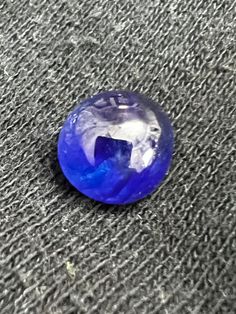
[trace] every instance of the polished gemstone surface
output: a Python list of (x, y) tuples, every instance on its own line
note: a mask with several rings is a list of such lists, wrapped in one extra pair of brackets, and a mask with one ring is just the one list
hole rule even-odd
[(110, 204), (124, 204), (131, 203), (143, 198), (155, 190), (165, 176), (169, 168), (173, 150), (173, 131), (169, 119), (156, 103), (140, 94), (126, 91), (109, 91), (94, 96), (84, 101), (72, 111), (65, 122), (59, 136), (58, 147), (58, 159), (63, 172), (71, 184), (84, 194), (98, 201)]

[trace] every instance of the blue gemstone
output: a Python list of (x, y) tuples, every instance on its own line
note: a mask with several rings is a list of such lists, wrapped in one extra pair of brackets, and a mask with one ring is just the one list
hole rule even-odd
[(164, 178), (169, 168), (173, 150), (173, 131), (169, 119), (156, 103), (140, 94), (126, 91), (109, 91), (94, 96), (82, 102), (68, 117), (60, 133), (58, 144), (58, 157), (60, 165), (64, 174), (71, 184), (84, 194), (100, 202), (111, 204), (124, 204), (131, 203), (143, 198), (155, 190)]

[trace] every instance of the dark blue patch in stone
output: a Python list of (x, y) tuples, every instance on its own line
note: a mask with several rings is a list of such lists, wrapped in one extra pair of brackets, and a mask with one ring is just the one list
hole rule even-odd
[(114, 164), (118, 163), (118, 164), (128, 168), (129, 167), (129, 163), (132, 151), (132, 144), (126, 141), (100, 136), (96, 138), (95, 151), (95, 165), (97, 166), (103, 162), (110, 159)]
[(142, 95), (137, 93), (124, 91), (111, 91), (99, 94), (82, 102), (80, 106), (76, 107), (66, 120), (60, 134), (58, 144), (58, 158), (63, 172), (69, 181), (82, 193), (98, 201), (111, 204), (125, 204), (134, 202), (153, 192), (162, 181), (169, 168), (173, 150), (173, 131), (169, 119), (156, 103)]

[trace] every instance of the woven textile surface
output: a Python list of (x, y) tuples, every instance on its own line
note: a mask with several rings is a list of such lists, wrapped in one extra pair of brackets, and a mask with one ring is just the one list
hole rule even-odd
[[(48, 314), (81, 313), (166, 313), (236, 313), (236, 86), (236, 2), (231, 0), (13, 0), (0, 0), (0, 7), (0, 179), (0, 314), (44, 313)], [(135, 204), (127, 206), (107, 206), (88, 199), (68, 184), (61, 172), (57, 162), (56, 146), (59, 131), (67, 115), (77, 102), (101, 90), (126, 89), (140, 91), (160, 103), (173, 122), (175, 133), (175, 153), (169, 175), (153, 195)]]

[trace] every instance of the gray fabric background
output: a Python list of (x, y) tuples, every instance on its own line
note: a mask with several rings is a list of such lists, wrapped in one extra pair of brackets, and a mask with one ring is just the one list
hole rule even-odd
[[(236, 4), (234, 0), (62, 0), (0, 0), (0, 145), (1, 149), (0, 168), (0, 314), (47, 313), (53, 314), (76, 313), (195, 313), (236, 313), (236, 206), (236, 128), (235, 124), (236, 88)], [(173, 121), (176, 141), (174, 158), (170, 173), (158, 191), (148, 198), (132, 206), (122, 207), (102, 205), (88, 199), (74, 190), (63, 177), (57, 164), (56, 147), (58, 133), (64, 120), (77, 101), (102, 90), (120, 88), (140, 91), (158, 101)]]

